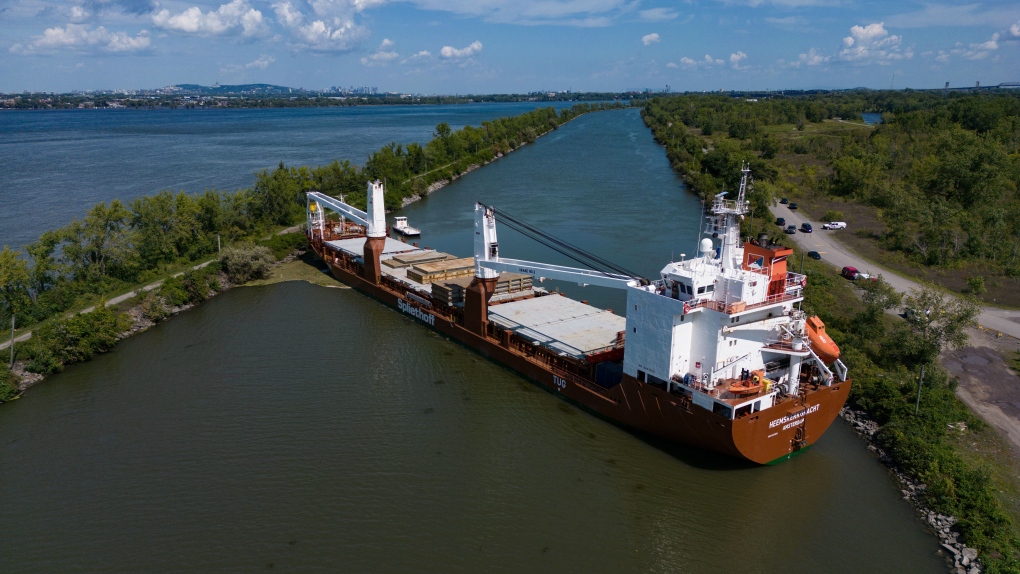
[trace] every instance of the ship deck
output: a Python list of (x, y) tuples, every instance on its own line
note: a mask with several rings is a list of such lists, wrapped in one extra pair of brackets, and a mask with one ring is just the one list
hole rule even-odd
[[(394, 268), (382, 264), (382, 272), (383, 276), (402, 284), (417, 292), (426, 295), (431, 295), (431, 286), (419, 283), (407, 277), (408, 267), (400, 267)], [(387, 236), (381, 256), (379, 261), (385, 261), (399, 255), (404, 255), (414, 253), (431, 253), (436, 251), (431, 249), (423, 249)], [(333, 240), (325, 243), (332, 248), (343, 252), (363, 263), (363, 255), (366, 238), (361, 237), (338, 240)]]
[(548, 348), (559, 354), (580, 359), (591, 353), (617, 345), (618, 335), (626, 329), (625, 317), (558, 295), (549, 295), (489, 306), (489, 321), (503, 328), (513, 331), (517, 336)]

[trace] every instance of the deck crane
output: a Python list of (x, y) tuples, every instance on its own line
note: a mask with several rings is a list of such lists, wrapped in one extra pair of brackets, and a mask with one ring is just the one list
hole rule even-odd
[(319, 230), (320, 234), (324, 231), (326, 222), (324, 208), (330, 209), (338, 213), (343, 217), (366, 227), (368, 237), (386, 237), (385, 210), (383, 195), (383, 184), (379, 181), (368, 182), (367, 195), (367, 213), (351, 206), (342, 201), (316, 191), (311, 191), (306, 193), (308, 224), (308, 228)]
[[(591, 285), (622, 289), (629, 287), (647, 284), (647, 280), (609, 262), (537, 230), (512, 216), (493, 207), (478, 202), (475, 207), (475, 221), (474, 256), (476, 269), (475, 278), (487, 280), (496, 279), (501, 271), (527, 274), (536, 279), (551, 279), (575, 282), (582, 286)], [(584, 269), (499, 257), (496, 229), (497, 216), (510, 227), (581, 263), (602, 269)]]
[(367, 183), (367, 213), (336, 199), (319, 192), (311, 191), (306, 194), (308, 225), (310, 230), (317, 230), (320, 238), (324, 236), (326, 222), (324, 208), (332, 209), (344, 217), (364, 226), (367, 233), (363, 252), (364, 262), (364, 278), (377, 286), (381, 281), (382, 273), (380, 257), (384, 249), (387, 233), (385, 216), (384, 187), (381, 181), (376, 180)]

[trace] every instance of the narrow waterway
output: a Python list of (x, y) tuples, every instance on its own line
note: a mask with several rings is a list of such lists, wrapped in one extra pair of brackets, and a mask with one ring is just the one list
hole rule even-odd
[[(745, 467), (711, 455), (649, 443), (554, 397), (394, 311), (350, 290), (287, 283), (266, 287), (236, 289), (118, 346), (114, 351), (58, 375), (0, 411), (0, 528), (5, 532), (0, 557), (5, 572), (398, 571), (473, 572), (935, 572), (944, 571), (934, 539), (924, 532), (883, 468), (843, 424), (838, 423), (807, 453), (774, 467)], [(412, 223), (427, 229), (423, 241), (454, 252), (470, 253), (471, 205), (477, 200), (498, 205), (638, 272), (651, 274), (696, 236), (699, 205), (683, 189), (633, 110), (587, 115), (405, 210)], [(510, 256), (553, 258), (506, 233), (499, 242)], [(612, 305), (616, 293), (574, 289)]]

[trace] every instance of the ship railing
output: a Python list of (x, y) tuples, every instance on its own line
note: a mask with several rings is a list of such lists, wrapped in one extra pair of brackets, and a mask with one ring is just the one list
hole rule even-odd
[(786, 277), (785, 286), (787, 289), (796, 288), (802, 288), (806, 286), (807, 280), (806, 275), (790, 272), (788, 270)]

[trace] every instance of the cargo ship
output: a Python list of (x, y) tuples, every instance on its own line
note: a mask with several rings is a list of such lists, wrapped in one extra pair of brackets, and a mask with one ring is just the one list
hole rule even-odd
[[(771, 243), (765, 236), (741, 242), (739, 221), (750, 211), (746, 195), (750, 172), (745, 166), (735, 200), (716, 195), (707, 213), (697, 256), (667, 263), (655, 279), (646, 279), (548, 234), (499, 209), (479, 203), (475, 205), (474, 258), (460, 258), (388, 237), (381, 182), (369, 182), (366, 212), (319, 192), (307, 192), (307, 233), (311, 245), (336, 279), (491, 359), (582, 408), (632, 430), (763, 465), (789, 459), (817, 441), (836, 418), (852, 387), (838, 349), (818, 317), (808, 317), (800, 308), (807, 277), (786, 268), (791, 249)], [(500, 254), (496, 223), (527, 235), (585, 266), (571, 267), (506, 258)], [(626, 317), (539, 287), (545, 279), (624, 289), (627, 303)]]

